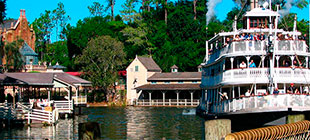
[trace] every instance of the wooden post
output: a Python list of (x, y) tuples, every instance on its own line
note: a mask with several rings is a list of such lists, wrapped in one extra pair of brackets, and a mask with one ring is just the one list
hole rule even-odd
[(305, 120), (305, 114), (291, 114), (293, 115), (288, 115), (286, 121), (287, 124), (291, 123), (295, 123), (296, 122)]
[(193, 92), (192, 91), (190, 92), (191, 96), (191, 106), (193, 106)]
[(227, 119), (217, 119), (213, 120), (209, 120), (205, 122), (205, 139), (208, 140), (222, 140), (227, 134), (231, 133), (231, 120)]
[(177, 106), (179, 106), (179, 91), (176, 91), (177, 97)]

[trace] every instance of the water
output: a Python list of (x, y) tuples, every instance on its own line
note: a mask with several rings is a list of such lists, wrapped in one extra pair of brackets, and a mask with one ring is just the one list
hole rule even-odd
[(204, 120), (198, 116), (192, 115), (182, 115), (184, 108), (156, 107), (128, 107), (124, 108), (120, 107), (105, 107), (101, 108), (83, 108), (82, 112), (84, 115), (75, 116), (74, 119), (61, 119), (56, 126), (50, 126), (42, 127), (42, 126), (5, 129), (0, 132), (0, 139), (66, 139), (78, 139), (78, 123), (95, 122), (99, 123), (101, 131), (101, 139), (134, 139), (132, 140), (142, 139), (197, 139), (195, 140), (204, 139)]

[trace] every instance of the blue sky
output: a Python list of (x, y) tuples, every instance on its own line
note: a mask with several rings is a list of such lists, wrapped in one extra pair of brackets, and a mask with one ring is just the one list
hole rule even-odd
[[(64, 3), (65, 9), (67, 13), (71, 18), (70, 24), (75, 25), (79, 19), (82, 19), (86, 17), (90, 16), (90, 14), (87, 8), (87, 6), (92, 5), (92, 3), (96, 1), (101, 3), (102, 4), (106, 4), (104, 0), (99, 0), (101, 1), (95, 0), (7, 0), (7, 10), (6, 12), (8, 17), (17, 19), (18, 18), (20, 13), (19, 10), (21, 9), (25, 9), (26, 11), (26, 16), (29, 22), (31, 23), (37, 18), (41, 15), (39, 14), (42, 13), (46, 10), (52, 10), (56, 8), (57, 7), (57, 3), (62, 2)], [(222, 2), (217, 5), (215, 9), (217, 17), (221, 20), (225, 19), (227, 14), (235, 5), (232, 0), (222, 0)], [(297, 13), (298, 19), (304, 19), (309, 20), (309, 5), (308, 7), (301, 10), (297, 8), (292, 8), (291, 11)], [(116, 0), (116, 5), (115, 10), (116, 14), (119, 14), (119, 10), (122, 10), (121, 6), (125, 0)], [(169, 0), (172, 1), (177, 1), (175, 0)]]

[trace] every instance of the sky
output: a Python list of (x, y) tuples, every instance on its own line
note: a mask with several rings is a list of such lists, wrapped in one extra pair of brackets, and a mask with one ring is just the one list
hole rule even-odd
[[(48, 10), (52, 10), (57, 8), (57, 4), (60, 2), (64, 3), (64, 6), (67, 13), (71, 18), (72, 19), (68, 22), (72, 25), (75, 26), (78, 20), (82, 19), (86, 17), (90, 16), (90, 13), (87, 7), (87, 6), (92, 5), (93, 2), (99, 2), (102, 4), (106, 5), (106, 0), (50, 0), (7, 0), (6, 11), (7, 17), (13, 18), (16, 19), (19, 17), (20, 13), (20, 9), (25, 9), (28, 22), (32, 23), (35, 19), (36, 18), (40, 17), (40, 14), (45, 12), (43, 11)], [(236, 6), (236, 4), (231, 0), (222, 0), (222, 2), (217, 5), (215, 9), (215, 14), (221, 21), (225, 19), (227, 14), (232, 8)], [(308, 7), (301, 10), (297, 8), (293, 7), (290, 11), (297, 13), (298, 20), (299, 19), (304, 19), (309, 20), (309, 5)], [(116, 0), (115, 13), (116, 11), (115, 15), (119, 14), (121, 9), (122, 9), (121, 5), (126, 1), (124, 0)], [(171, 1), (177, 1), (175, 0), (168, 0)]]

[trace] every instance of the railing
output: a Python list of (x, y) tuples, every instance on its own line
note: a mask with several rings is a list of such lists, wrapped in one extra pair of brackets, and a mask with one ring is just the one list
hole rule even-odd
[[(267, 41), (235, 41), (230, 44), (232, 45), (219, 49), (215, 49), (209, 57), (208, 63), (214, 62), (217, 59), (223, 56), (224, 55), (236, 54), (240, 54), (244, 55), (245, 53), (251, 55), (259, 55), (266, 54), (266, 45)], [(274, 46), (275, 48), (275, 53), (285, 53), (285, 54), (289, 53), (293, 54), (298, 53), (296, 54), (308, 53), (307, 46), (305, 42), (306, 41), (296, 40), (277, 40)]]
[[(211, 77), (202, 76), (202, 85), (205, 86), (214, 86), (214, 85), (222, 83), (222, 84), (227, 83), (264, 83), (268, 82), (269, 70), (269, 68), (246, 68), (244, 69), (235, 69), (227, 70), (221, 74)], [(307, 84), (307, 82), (310, 82), (310, 69), (300, 68), (294, 68), (296, 69), (288, 68), (274, 68), (274, 80), (278, 83), (300, 83)]]
[(54, 106), (56, 110), (57, 108), (59, 112), (62, 113), (72, 113), (73, 109), (73, 101), (71, 100), (66, 100), (64, 101), (54, 101)]
[(76, 96), (74, 96), (73, 95), (72, 100), (74, 100), (74, 104), (76, 105), (83, 104), (87, 104), (87, 96), (86, 95), (84, 96), (78, 96), (76, 100)]
[(12, 103), (8, 103), (6, 102), (4, 103), (0, 103), (0, 117), (1, 119), (12, 120), (21, 120), (25, 119), (25, 114), (30, 111), (29, 108), (29, 104), (26, 104), (18, 102), (16, 104), (14, 108)]
[(26, 113), (26, 117), (28, 121), (28, 125), (29, 124), (31, 123), (31, 119), (33, 121), (45, 122), (49, 124), (51, 124), (56, 123), (56, 122), (58, 119), (59, 118), (58, 109), (52, 110), (53, 111), (48, 111), (37, 109), (32, 109), (30, 113), (29, 111), (27, 115)]
[(310, 95), (296, 94), (280, 94), (278, 95), (254, 96), (237, 98), (233, 99), (227, 100), (222, 101), (211, 106), (210, 111), (216, 113), (225, 113), (242, 111), (245, 112), (249, 111), (250, 112), (257, 112), (270, 110), (271, 111), (280, 111), (281, 108), (287, 111), (288, 108), (290, 108), (294, 111), (309, 111), (310, 109)]
[(192, 101), (189, 99), (178, 99), (180, 100), (174, 99), (164, 99), (166, 100), (159, 99), (155, 99), (151, 100), (151, 103), (149, 99), (139, 99), (138, 101), (137, 99), (136, 105), (139, 106), (195, 106), (199, 105), (199, 99), (193, 99)]

